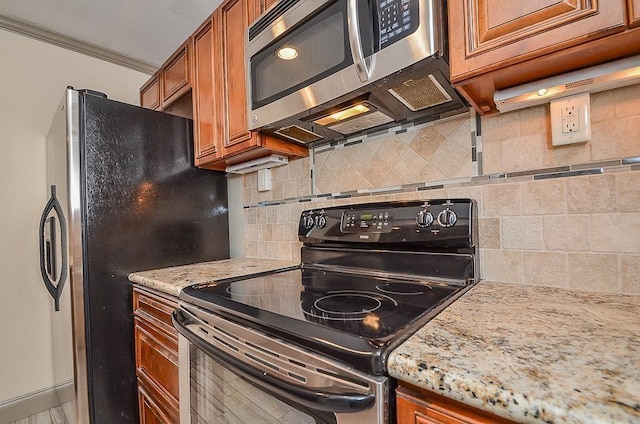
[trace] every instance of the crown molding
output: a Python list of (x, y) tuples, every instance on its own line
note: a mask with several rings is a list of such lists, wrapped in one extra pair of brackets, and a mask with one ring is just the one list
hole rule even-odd
[(147, 63), (89, 43), (84, 42), (38, 26), (31, 24), (0, 14), (0, 28), (34, 39), (102, 60), (131, 69), (150, 75), (154, 73), (158, 68), (158, 66)]

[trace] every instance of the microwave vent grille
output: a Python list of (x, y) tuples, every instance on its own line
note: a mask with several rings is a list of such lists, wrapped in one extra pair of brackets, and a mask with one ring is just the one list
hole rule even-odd
[(323, 137), (317, 134), (295, 125), (290, 126), (281, 128), (274, 133), (288, 139), (304, 143), (310, 143), (322, 139)]
[(394, 96), (407, 107), (413, 111), (417, 111), (434, 106), (452, 101), (452, 99), (432, 74), (430, 74), (425, 77), (416, 80), (410, 79), (405, 81), (401, 84), (388, 90)]

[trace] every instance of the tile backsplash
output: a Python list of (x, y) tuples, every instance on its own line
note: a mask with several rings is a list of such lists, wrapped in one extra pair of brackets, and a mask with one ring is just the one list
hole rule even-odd
[(485, 176), (474, 176), (471, 148), (475, 134), (469, 118), (464, 116), (405, 132), (334, 149), (320, 149), (310, 158), (295, 161), (273, 170), (274, 189), (268, 192), (258, 193), (256, 173), (244, 176), (245, 256), (299, 260), (300, 244), (297, 240), (297, 223), (302, 210), (349, 203), (388, 200), (408, 200), (447, 197), (469, 197), (477, 200), (479, 215), (479, 241), (482, 278), (496, 281), (632, 294), (640, 294), (640, 161), (640, 141), (640, 85), (592, 94), (592, 140), (585, 144), (556, 148), (551, 147), (548, 105), (481, 118), (482, 153), (478, 157)]

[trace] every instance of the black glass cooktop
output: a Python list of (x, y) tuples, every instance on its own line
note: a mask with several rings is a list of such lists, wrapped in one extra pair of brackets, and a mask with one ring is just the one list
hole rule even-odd
[(387, 278), (313, 269), (295, 269), (243, 280), (185, 288), (180, 297), (184, 301), (279, 336), (326, 352), (343, 351), (365, 356), (379, 356), (392, 342), (403, 340), (441, 310), (465, 288), (461, 286), (431, 281)]

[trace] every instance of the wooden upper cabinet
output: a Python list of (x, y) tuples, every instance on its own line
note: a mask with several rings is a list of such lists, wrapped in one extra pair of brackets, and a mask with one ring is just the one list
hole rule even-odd
[(161, 105), (163, 109), (169, 106), (187, 92), (191, 87), (191, 71), (190, 69), (191, 63), (190, 51), (191, 37), (168, 59), (162, 67), (160, 72), (161, 80)]
[(248, 130), (247, 113), (247, 94), (245, 52), (245, 35), (250, 21), (250, 5), (248, 0), (229, 0), (222, 4), (219, 17), (221, 29), (222, 57), (225, 111), (224, 140), (225, 155), (232, 155), (253, 148), (259, 144), (258, 133), (253, 133)]
[(627, 0), (628, 5), (629, 19), (629, 23), (630, 27), (640, 26), (640, 0)]
[(220, 54), (219, 39), (216, 35), (218, 27), (218, 16), (214, 13), (193, 35), (193, 90), (192, 94), (193, 104), (195, 165), (201, 167), (221, 158), (223, 134), (222, 128), (223, 114), (221, 110), (222, 101), (219, 71)]
[(535, 0), (523, 2), (506, 2), (499, 0), (454, 0), (449, 2), (450, 32), (451, 77), (453, 82), (493, 69), (518, 62), (566, 47), (583, 43), (588, 40), (623, 31), (626, 26), (625, 12), (622, 6), (621, 0), (602, 0), (595, 2), (584, 0)]
[(638, 19), (638, 6), (640, 0), (535, 0), (523, 2), (506, 2), (498, 0), (452, 0), (448, 2), (451, 79), (454, 85), (481, 114), (494, 112), (493, 94), (497, 90), (621, 58), (640, 52), (640, 30), (628, 30), (630, 25)]
[(160, 84), (159, 73), (157, 72), (140, 88), (140, 105), (145, 108), (156, 110), (160, 108)]

